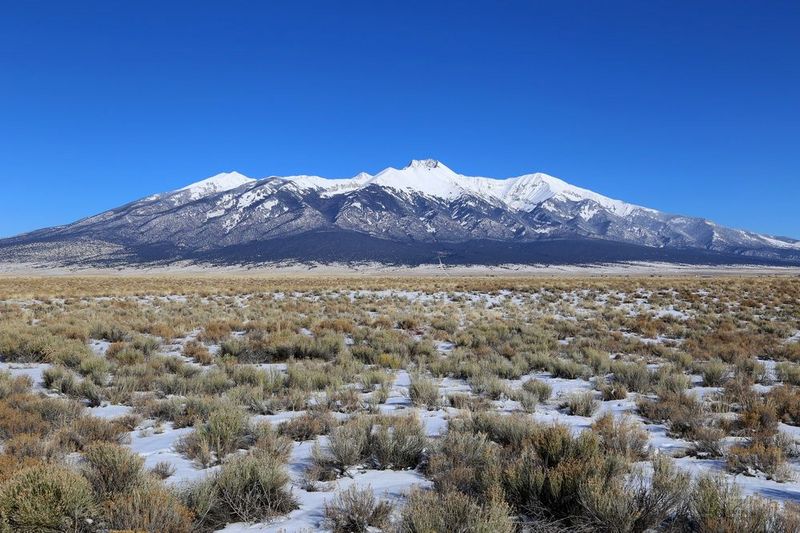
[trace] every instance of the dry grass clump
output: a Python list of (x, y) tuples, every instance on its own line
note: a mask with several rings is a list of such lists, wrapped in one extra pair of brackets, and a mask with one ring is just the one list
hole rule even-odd
[(326, 503), (324, 511), (325, 515), (323, 526), (331, 530), (335, 533), (365, 533), (371, 528), (383, 529), (388, 525), (393, 506), (387, 501), (377, 501), (370, 486), (360, 490), (357, 486), (351, 486), (350, 488), (339, 492), (330, 503)]

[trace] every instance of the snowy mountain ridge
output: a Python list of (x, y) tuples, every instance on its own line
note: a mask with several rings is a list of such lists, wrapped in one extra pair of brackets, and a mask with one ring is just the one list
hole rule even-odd
[[(626, 216), (636, 209), (648, 209), (601, 195), (589, 190), (574, 186), (558, 178), (542, 173), (533, 173), (510, 178), (498, 178), (467, 176), (458, 174), (439, 161), (432, 159), (413, 160), (402, 169), (389, 167), (373, 175), (363, 172), (351, 178), (337, 179), (306, 175), (286, 176), (273, 176), (264, 179), (276, 178), (286, 180), (296, 184), (303, 189), (315, 189), (328, 197), (347, 193), (372, 185), (376, 185), (402, 191), (417, 193), (445, 200), (452, 200), (466, 193), (475, 195), (489, 202), (497, 201), (516, 211), (529, 211), (548, 199), (559, 196), (572, 201), (591, 200), (621, 216)], [(235, 172), (216, 175), (178, 190), (192, 190), (192, 199), (232, 189), (257, 181)]]
[(173, 191), (156, 194), (71, 223), (0, 240), (0, 262), (76, 264), (124, 264), (141, 262), (210, 261), (229, 264), (287, 260), (330, 262), (366, 261), (409, 264), (448, 262), (463, 264), (612, 262), (631, 260), (706, 263), (741, 263), (764, 262), (800, 264), (799, 240), (724, 227), (702, 218), (669, 214), (604, 196), (540, 172), (504, 179), (460, 175), (435, 159), (421, 159), (399, 169), (390, 167), (372, 175), (364, 172), (348, 179), (329, 179), (312, 175), (276, 176), (254, 179), (237, 172), (224, 172)]

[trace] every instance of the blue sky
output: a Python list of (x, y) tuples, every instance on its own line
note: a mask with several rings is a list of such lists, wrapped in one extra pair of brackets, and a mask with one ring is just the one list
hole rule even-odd
[(32, 0), (2, 4), (0, 19), (0, 236), (63, 223), (157, 192), (173, 189), (216, 173), (234, 169), (254, 177), (302, 173), (341, 177), (403, 165), (412, 158), (435, 157), (460, 173), (504, 177), (540, 170), (610, 196), (675, 213), (704, 216), (723, 224), (800, 238), (800, 2), (584, 2), (411, 2), (208, 2), (114, 1), (48, 2)]

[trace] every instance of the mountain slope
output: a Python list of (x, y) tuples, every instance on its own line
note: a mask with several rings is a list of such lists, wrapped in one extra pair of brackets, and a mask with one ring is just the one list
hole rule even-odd
[(531, 262), (576, 262), (630, 260), (635, 257), (694, 262), (800, 262), (800, 241), (722, 227), (701, 218), (673, 215), (612, 199), (539, 172), (508, 179), (462, 176), (436, 160), (415, 160), (402, 169), (388, 168), (374, 175), (362, 173), (348, 179), (327, 179), (316, 176), (295, 176), (252, 179), (235, 172), (219, 174), (177, 190), (153, 195), (68, 225), (44, 229), (0, 241), (0, 261), (67, 264), (115, 264), (184, 260), (212, 260), (216, 262), (250, 262), (279, 260), (378, 261), (415, 264), (435, 262), (442, 258), (463, 263)]

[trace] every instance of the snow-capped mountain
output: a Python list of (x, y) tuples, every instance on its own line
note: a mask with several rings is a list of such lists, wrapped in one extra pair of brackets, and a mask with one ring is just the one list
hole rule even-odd
[(463, 263), (534, 262), (585, 262), (642, 259), (693, 262), (800, 262), (800, 241), (722, 227), (704, 219), (672, 215), (604, 196), (540, 172), (504, 179), (460, 175), (437, 160), (414, 160), (402, 169), (388, 168), (374, 175), (363, 173), (344, 180), (304, 175), (255, 179), (233, 172), (219, 174), (174, 191), (154, 195), (68, 225), (40, 230), (0, 241), (0, 260), (57, 263), (123, 263), (191, 259), (221, 262), (255, 262), (289, 259), (327, 261), (377, 260), (398, 263), (424, 263), (444, 260)]

